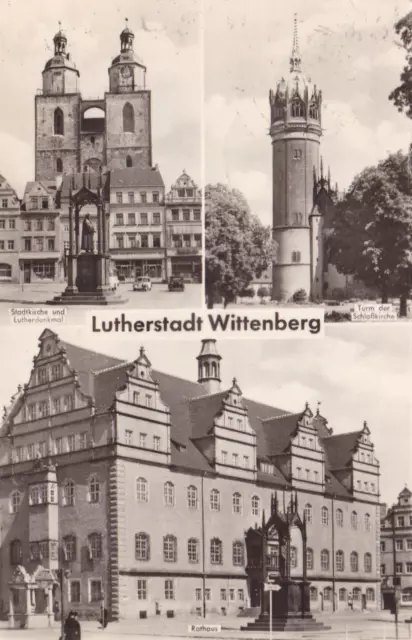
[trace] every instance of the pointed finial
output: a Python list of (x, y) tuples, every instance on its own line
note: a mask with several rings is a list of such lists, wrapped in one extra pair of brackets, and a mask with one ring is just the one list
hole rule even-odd
[(367, 422), (366, 419), (363, 423), (363, 428), (367, 428)]
[(297, 13), (294, 16), (294, 26), (293, 39), (292, 52), (290, 60), (291, 72), (300, 71), (301, 69), (301, 60), (299, 48), (298, 30), (297, 21)]
[(125, 21), (125, 28), (128, 28), (128, 19), (126, 16)]
[(309, 404), (306, 400), (305, 405), (305, 410), (308, 410), (309, 408)]
[(235, 376), (232, 381), (232, 385), (235, 386), (236, 386), (237, 382), (237, 380)]
[(62, 24), (60, 20), (58, 22), (59, 32), (61, 30)]
[(321, 156), (320, 161), (320, 166), (321, 178), (323, 181), (324, 176), (323, 169), (323, 156)]
[(145, 350), (143, 346), (141, 346), (140, 349), (140, 357), (143, 357), (145, 354)]
[(330, 190), (331, 180), (331, 173), (330, 166), (328, 166), (328, 184)]
[(320, 414), (320, 409), (321, 401), (318, 401), (317, 404), (317, 408), (316, 415), (319, 416)]

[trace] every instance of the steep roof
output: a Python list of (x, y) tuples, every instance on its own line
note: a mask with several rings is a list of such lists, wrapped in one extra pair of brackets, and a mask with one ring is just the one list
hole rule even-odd
[(362, 431), (355, 431), (357, 432), (352, 432), (330, 436), (322, 439), (322, 443), (324, 447), (331, 469), (340, 469), (348, 465), (351, 460), (352, 454), (356, 447), (357, 443)]
[(131, 167), (133, 168), (117, 169), (110, 171), (110, 184), (111, 188), (134, 187), (164, 187), (164, 181), (157, 167), (151, 168), (145, 168)]

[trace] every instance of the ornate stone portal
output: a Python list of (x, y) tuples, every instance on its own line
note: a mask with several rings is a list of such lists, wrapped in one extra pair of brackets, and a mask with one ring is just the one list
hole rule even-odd
[[(109, 242), (109, 216), (104, 195), (103, 173), (96, 174), (89, 172), (82, 174), (80, 184), (77, 176), (70, 177), (69, 198), (69, 244), (67, 257), (68, 263), (68, 283), (64, 292), (47, 303), (55, 305), (106, 305), (123, 303), (128, 301), (114, 291), (111, 282), (111, 261), (108, 248)], [(83, 218), (80, 238), (80, 213), (83, 207), (90, 204), (96, 206), (97, 212), (97, 234), (88, 214)], [(96, 234), (96, 243), (94, 238)]]
[[(288, 506), (281, 512), (279, 508), (277, 493), (272, 497), (270, 518), (266, 524), (264, 512), (261, 528), (249, 529), (246, 534), (247, 562), (247, 571), (252, 584), (259, 585), (261, 610), (259, 617), (253, 622), (242, 628), (242, 630), (269, 630), (271, 626), (274, 631), (314, 630), (329, 629), (322, 623), (315, 620), (310, 611), (310, 583), (307, 579), (306, 560), (307, 543), (306, 522), (298, 513), (298, 500), (296, 492), (291, 498)], [(303, 567), (301, 579), (291, 578), (291, 542), (293, 529), (298, 529), (301, 538)], [(265, 591), (265, 585), (269, 580), (281, 588), (277, 591)], [(269, 598), (272, 598), (272, 626), (269, 619)]]
[(29, 574), (26, 569), (22, 566), (17, 567), (9, 584), (9, 628), (42, 628), (51, 626), (54, 618), (53, 607), (53, 587), (59, 583), (54, 573), (49, 569), (39, 565), (33, 574)]

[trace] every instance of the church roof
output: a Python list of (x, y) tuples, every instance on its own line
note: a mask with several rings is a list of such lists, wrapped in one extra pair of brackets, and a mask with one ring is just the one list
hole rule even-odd
[(155, 187), (164, 188), (164, 182), (158, 167), (146, 168), (131, 167), (133, 168), (117, 169), (110, 171), (110, 185), (112, 188), (131, 187)]

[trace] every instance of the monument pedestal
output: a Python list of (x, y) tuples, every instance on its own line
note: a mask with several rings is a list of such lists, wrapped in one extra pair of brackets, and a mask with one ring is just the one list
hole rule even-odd
[(70, 256), (71, 260), (69, 266), (72, 275), (64, 292), (60, 295), (47, 302), (47, 304), (54, 305), (99, 305), (103, 306), (115, 304), (123, 304), (128, 301), (110, 287), (109, 264), (110, 257), (100, 254), (88, 253), (84, 253), (77, 256)]
[[(280, 591), (271, 591), (267, 594), (272, 598), (272, 631), (311, 631), (326, 630), (331, 629), (320, 622), (316, 621), (310, 612), (310, 593), (309, 589), (310, 583), (307, 581), (296, 581), (290, 579), (279, 582)], [(270, 631), (270, 621), (268, 612), (264, 612), (253, 622), (240, 629), (244, 630), (265, 631)]]

